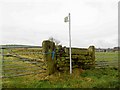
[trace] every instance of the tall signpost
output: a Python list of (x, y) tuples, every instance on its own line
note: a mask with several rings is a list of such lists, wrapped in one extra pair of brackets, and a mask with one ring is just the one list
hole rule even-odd
[(64, 18), (64, 22), (69, 22), (69, 48), (70, 60), (70, 74), (72, 74), (72, 65), (71, 52), (71, 17), (70, 12), (68, 16)]

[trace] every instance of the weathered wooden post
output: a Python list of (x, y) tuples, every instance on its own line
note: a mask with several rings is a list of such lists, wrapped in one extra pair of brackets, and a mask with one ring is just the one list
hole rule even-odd
[(93, 69), (95, 66), (95, 47), (93, 46), (91, 46), (88, 48), (89, 54), (91, 57), (92, 61), (91, 61)]
[(55, 54), (56, 56), (55, 49), (55, 43), (51, 41), (47, 40), (46, 40), (42, 42), (42, 46), (43, 50), (42, 48), (43, 52), (43, 58), (46, 63), (47, 67), (47, 72), (49, 75), (54, 73), (56, 70), (56, 58)]

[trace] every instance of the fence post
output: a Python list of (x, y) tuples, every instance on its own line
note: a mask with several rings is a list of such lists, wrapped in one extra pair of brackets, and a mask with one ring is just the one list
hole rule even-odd
[(92, 62), (92, 67), (95, 68), (95, 47), (93, 46), (91, 46), (88, 48), (89, 54), (91, 57), (92, 61), (91, 64)]
[(47, 40), (43, 41), (42, 43), (43, 57), (43, 58), (47, 65), (47, 72), (49, 75), (54, 73), (56, 70), (56, 58), (55, 54), (56, 56), (55, 49), (55, 43), (51, 41)]

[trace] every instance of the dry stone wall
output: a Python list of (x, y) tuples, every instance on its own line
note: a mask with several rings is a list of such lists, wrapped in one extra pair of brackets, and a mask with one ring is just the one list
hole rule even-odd
[[(73, 68), (81, 68), (85, 69), (94, 68), (95, 62), (95, 47), (93, 46), (88, 47), (90, 48), (73, 48), (71, 49), (72, 57), (72, 64)], [(70, 64), (69, 52), (69, 48), (67, 48), (63, 47), (62, 49), (64, 50), (60, 53), (61, 52), (57, 52), (57, 58), (56, 58), (58, 63), (57, 64), (58, 68), (63, 69), (65, 68), (63, 67), (69, 67), (70, 66), (69, 62)], [(58, 47), (58, 51), (61, 51), (59, 49)]]
[[(47, 65), (47, 70), (49, 74), (51, 74), (55, 72), (57, 70), (68, 70), (70, 65), (69, 50), (69, 48), (65, 47), (60, 46), (62, 45), (56, 46), (55, 47), (55, 43), (48, 40), (44, 40), (46, 41), (43, 41), (42, 46), (43, 54), (43, 58)], [(87, 69), (94, 68), (95, 66), (95, 47), (93, 46), (89, 46), (89, 48), (73, 48), (71, 49), (72, 53), (72, 68), (78, 68)]]

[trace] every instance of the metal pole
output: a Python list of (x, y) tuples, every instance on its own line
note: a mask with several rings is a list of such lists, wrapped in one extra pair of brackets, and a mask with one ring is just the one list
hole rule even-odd
[(69, 47), (70, 59), (70, 74), (72, 74), (72, 66), (71, 53), (71, 21), (70, 12), (69, 15)]

